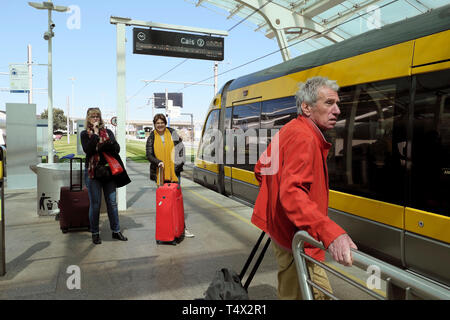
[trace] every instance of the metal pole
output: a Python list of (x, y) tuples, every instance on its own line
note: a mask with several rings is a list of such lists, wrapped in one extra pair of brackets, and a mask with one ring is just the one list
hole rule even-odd
[(32, 48), (30, 44), (28, 44), (27, 48), (28, 54), (28, 58), (27, 62), (28, 66), (28, 73), (29, 81), (28, 79), (29, 85), (28, 100), (28, 104), (32, 104), (33, 97), (32, 96), (33, 92), (32, 94)]
[(0, 180), (0, 276), (4, 276), (6, 274), (5, 243), (5, 223), (4, 202), (4, 187), (5, 189), (4, 180), (4, 173), (5, 165), (6, 149), (2, 146), (0, 146), (0, 167), (1, 171)]
[[(116, 27), (117, 33), (116, 45), (117, 45), (117, 114), (117, 141), (120, 146), (120, 156), (126, 168), (126, 135), (125, 131), (126, 117), (126, 35), (125, 31), (126, 28), (124, 23), (117, 23)], [(126, 196), (126, 186), (125, 186), (117, 190), (118, 208), (119, 211), (124, 211), (127, 209)]]
[(66, 130), (67, 134), (67, 143), (70, 144), (70, 129), (69, 131), (70, 126), (70, 122), (69, 118), (70, 108), (69, 96), (67, 96), (67, 116), (66, 118), (67, 126)]
[[(74, 77), (72, 77), (68, 79), (72, 81), (72, 90), (71, 105), (73, 109), (74, 107), (74, 80), (76, 80), (76, 78)], [(74, 126), (72, 126), (72, 134), (74, 131)], [(69, 117), (70, 117), (69, 113), (68, 116)]]
[(170, 126), (170, 120), (168, 114), (168, 90), (166, 87), (165, 92), (165, 115), (167, 118), (167, 126)]
[(154, 117), (155, 102), (155, 99), (152, 99), (153, 103), (152, 104), (152, 121)]
[(214, 97), (217, 93), (218, 79), (218, 63), (216, 60), (214, 63)]
[(189, 162), (193, 162), (192, 160), (193, 158), (195, 162), (194, 149), (194, 130), (193, 119), (193, 115), (192, 113), (190, 114), (191, 120), (191, 153), (190, 157)]
[(49, 34), (48, 45), (48, 110), (48, 158), (47, 163), (54, 163), (54, 155), (53, 150), (54, 146), (53, 141), (53, 108), (52, 85), (52, 38), (51, 33), (52, 35), (51, 22), (51, 14), (52, 10), (50, 8), (48, 11), (48, 30)]

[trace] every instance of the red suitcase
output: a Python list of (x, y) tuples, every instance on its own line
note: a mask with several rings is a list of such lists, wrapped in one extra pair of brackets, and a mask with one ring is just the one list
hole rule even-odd
[[(76, 229), (81, 230), (90, 230), (89, 213), (89, 200), (88, 191), (86, 187), (83, 188), (82, 179), (82, 158), (72, 158), (70, 161), (70, 186), (61, 187), (60, 192), (60, 199), (58, 205), (60, 210), (59, 217), (60, 227), (63, 233), (66, 233), (67, 231)], [(72, 163), (74, 159), (80, 160), (80, 177), (79, 184), (73, 184), (72, 175)]]
[(155, 236), (157, 244), (170, 244), (175, 245), (183, 240), (184, 228), (184, 211), (182, 191), (180, 185), (176, 183), (164, 183), (163, 185), (159, 185), (156, 191), (156, 227)]

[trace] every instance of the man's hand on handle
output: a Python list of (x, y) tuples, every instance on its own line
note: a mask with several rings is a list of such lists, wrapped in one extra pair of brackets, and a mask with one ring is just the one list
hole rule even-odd
[(350, 237), (346, 234), (342, 234), (333, 241), (329, 246), (329, 252), (332, 256), (335, 261), (346, 266), (352, 266), (353, 261), (351, 252), (349, 248), (357, 249), (357, 246), (353, 242)]

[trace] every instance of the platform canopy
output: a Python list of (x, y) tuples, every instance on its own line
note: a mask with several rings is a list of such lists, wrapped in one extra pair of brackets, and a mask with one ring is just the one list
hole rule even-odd
[(379, 27), (418, 15), (450, 3), (450, 0), (184, 0), (194, 5), (207, 8), (236, 21), (235, 25), (228, 30), (232, 35), (232, 29), (241, 24), (252, 27), (257, 32), (263, 32), (269, 38), (277, 40), (283, 60), (288, 60), (295, 56), (322, 48)]

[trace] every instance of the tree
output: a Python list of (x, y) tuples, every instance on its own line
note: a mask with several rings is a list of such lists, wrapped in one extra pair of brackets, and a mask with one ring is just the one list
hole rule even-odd
[[(54, 108), (53, 109), (53, 129), (54, 131), (59, 130), (66, 130), (67, 128), (67, 119), (62, 109)], [(41, 119), (48, 119), (48, 108), (41, 113)]]

